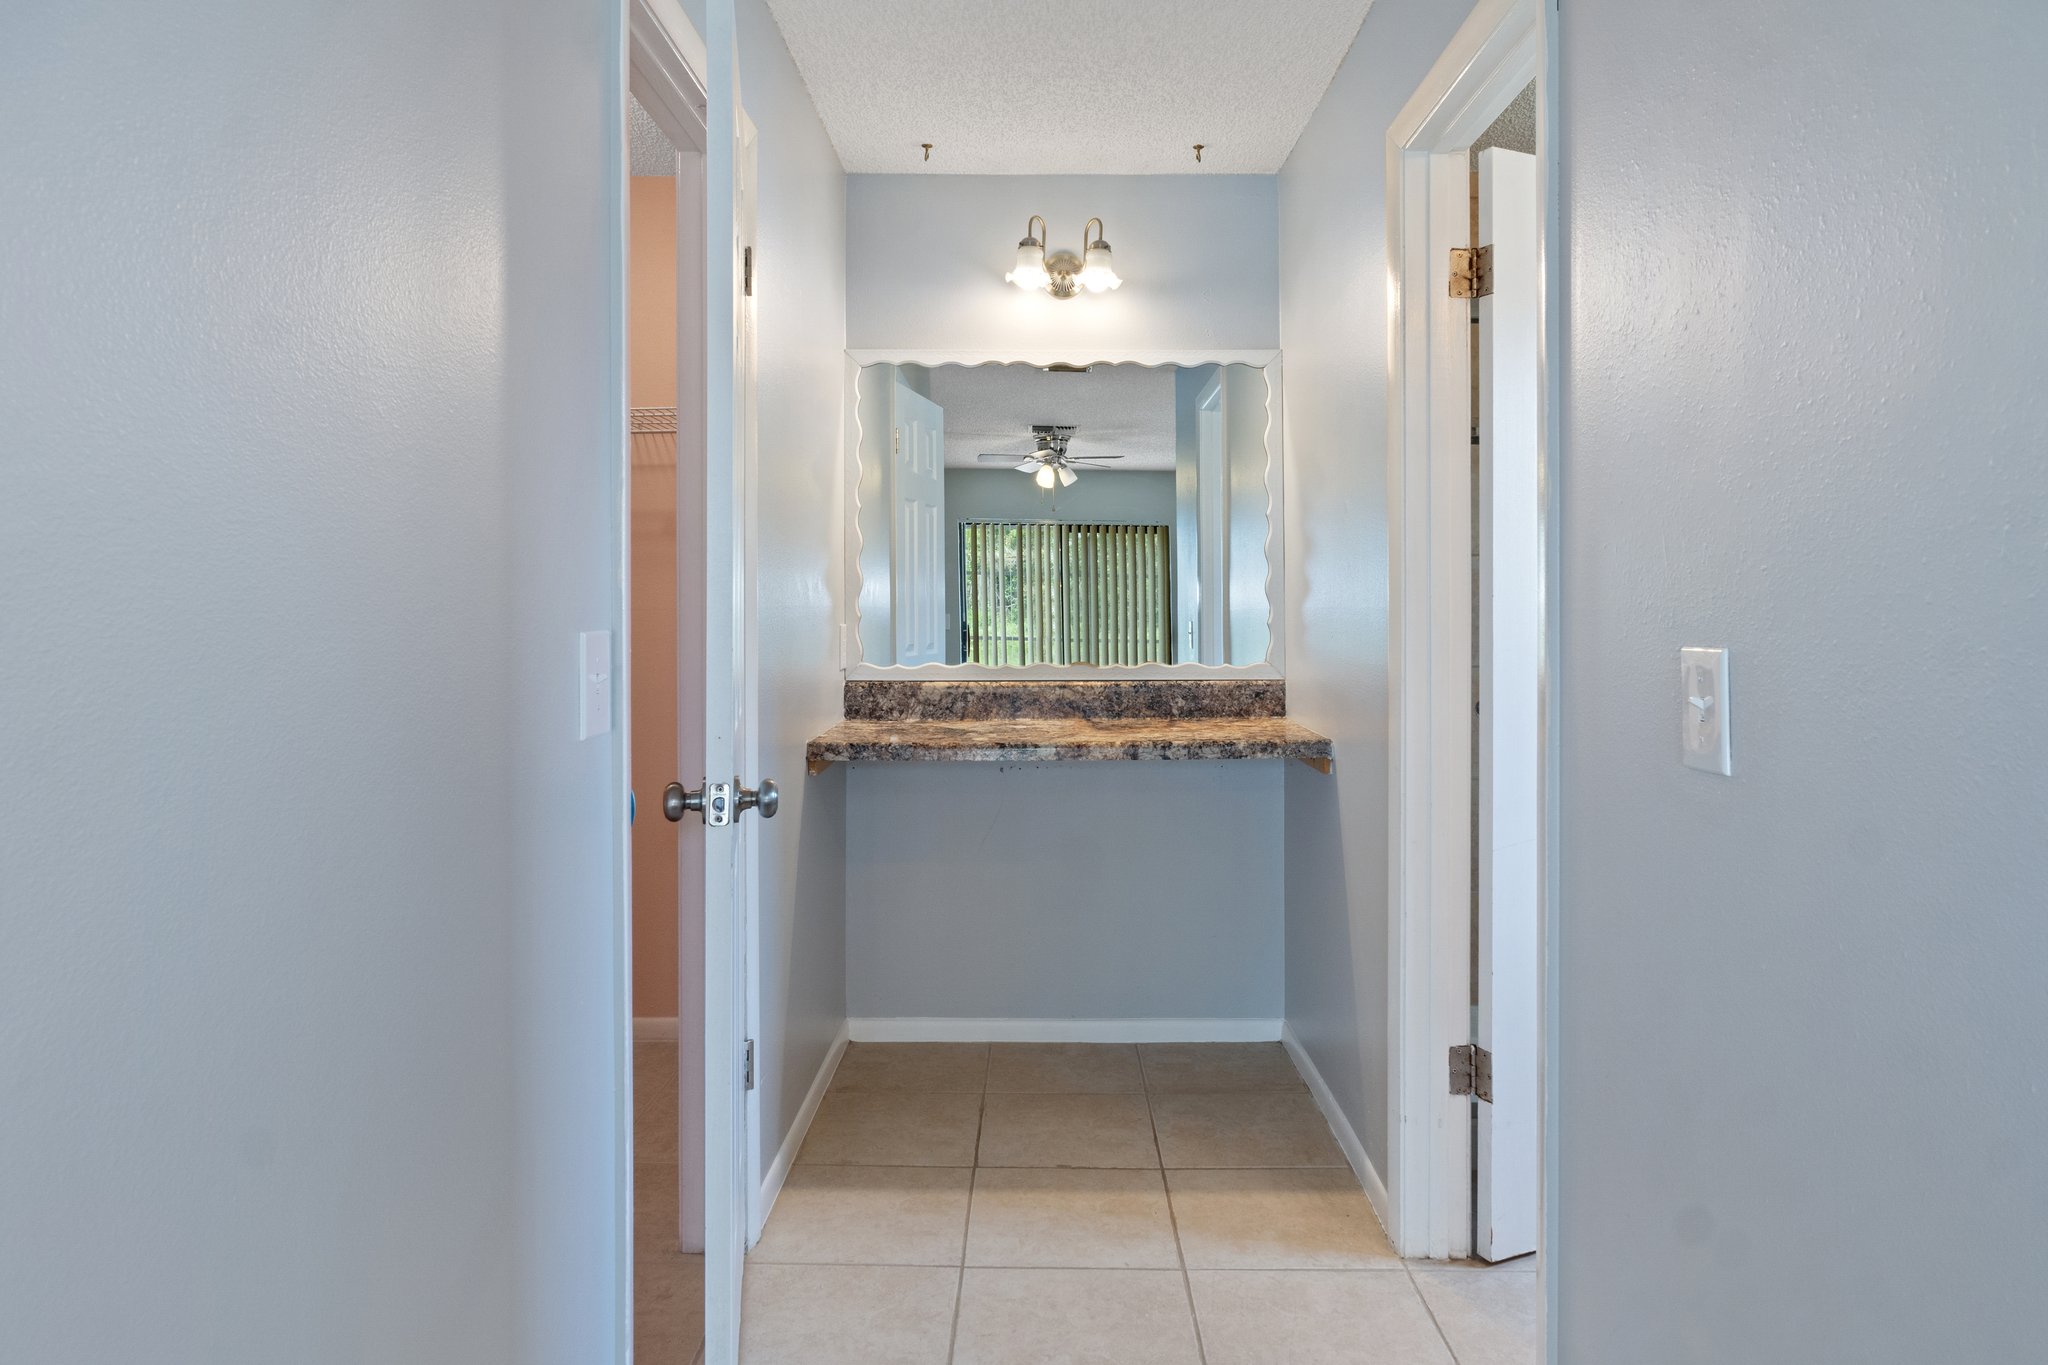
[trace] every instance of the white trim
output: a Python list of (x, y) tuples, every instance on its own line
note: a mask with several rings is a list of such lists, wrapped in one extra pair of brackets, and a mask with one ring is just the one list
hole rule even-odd
[[(1389, 954), (1389, 1232), (1404, 1257), (1463, 1257), (1471, 1251), (1471, 1101), (1448, 1095), (1444, 1080), (1447, 1047), (1470, 1040), (1470, 740), (1471, 596), (1469, 315), (1448, 297), (1448, 246), (1464, 245), (1469, 226), (1469, 176), (1464, 150), (1525, 84), (1545, 80), (1549, 17), (1543, 0), (1481, 0), (1388, 130), (1386, 147), (1389, 316), (1390, 763)], [(1545, 184), (1545, 396), (1556, 372), (1549, 356), (1556, 223), (1554, 196)], [(1550, 104), (1547, 85), (1539, 88), (1539, 151), (1547, 154)], [(1555, 500), (1553, 441), (1545, 431), (1545, 498)], [(1554, 629), (1555, 572), (1544, 583), (1546, 621)]]
[(1105, 1043), (1250, 1042), (1278, 1041), (1282, 1036), (1281, 1019), (1195, 1018), (1069, 1019), (906, 1017), (851, 1018), (848, 1022), (849, 1037), (855, 1042), (1100, 1042)]
[(1283, 1022), (1281, 1040), (1296, 1068), (1306, 1082), (1384, 1229), (1389, 1226), (1389, 1199), (1387, 1190), (1356, 1132), (1304, 1046), (1290, 1025)]
[[(846, 589), (841, 628), (842, 665), (847, 678), (864, 680), (973, 679), (1031, 680), (1276, 679), (1284, 677), (1285, 615), (1277, 599), (1285, 584), (1284, 483), (1284, 375), (1279, 349), (1147, 349), (1131, 350), (891, 349), (853, 348), (846, 350), (845, 403), (847, 421), (842, 572)], [(1155, 664), (1124, 666), (1035, 665), (1016, 669), (964, 664), (893, 665), (864, 662), (860, 637), (860, 587), (861, 581), (859, 372), (870, 364), (960, 365), (1031, 364), (1136, 364), (1150, 367), (1240, 364), (1260, 369), (1267, 384), (1267, 584), (1269, 649), (1264, 662), (1249, 665)]]
[(826, 1094), (850, 1040), (848, 1026), (842, 1023), (777, 1153), (761, 1180), (749, 1229), (748, 1246), (756, 1244)]
[(674, 1017), (657, 1017), (637, 1016), (633, 1018), (632, 1035), (635, 1042), (674, 1042), (679, 1040), (679, 1020)]

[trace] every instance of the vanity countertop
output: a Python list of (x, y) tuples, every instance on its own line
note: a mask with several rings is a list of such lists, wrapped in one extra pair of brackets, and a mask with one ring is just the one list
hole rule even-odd
[[(1298, 759), (1326, 773), (1332, 768), (1332, 741), (1276, 713), (1285, 703), (1244, 706), (1242, 684), (1217, 684), (1216, 705), (1189, 704), (1187, 683), (1165, 684), (1175, 704), (1161, 708), (1169, 714), (1141, 715), (1128, 692), (1118, 696), (1108, 715), (1076, 715), (1089, 684), (999, 684), (1004, 693), (1024, 692), (1025, 703), (992, 705), (994, 689), (985, 684), (929, 684), (934, 694), (911, 703), (899, 693), (884, 707), (873, 706), (878, 696), (855, 691), (876, 684), (848, 684), (849, 717), (810, 742), (807, 753), (809, 771), (819, 773), (834, 762), (975, 761), (986, 762)], [(1045, 687), (1052, 714), (1038, 714), (1028, 689)], [(958, 703), (958, 687), (978, 688), (973, 704)], [(1102, 684), (1122, 688), (1146, 685)]]

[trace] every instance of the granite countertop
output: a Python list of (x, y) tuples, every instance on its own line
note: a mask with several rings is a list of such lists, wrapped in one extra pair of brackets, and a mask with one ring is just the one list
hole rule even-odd
[[(1160, 714), (1145, 715), (1142, 696), (1132, 696), (1133, 684), (1102, 684), (1123, 691), (1103, 696), (1105, 716), (1080, 715), (1088, 684), (1067, 684), (1035, 694), (1024, 689), (1047, 688), (1045, 684), (1002, 684), (1008, 696), (993, 697), (987, 684), (922, 684), (932, 692), (921, 697), (895, 691), (881, 707), (867, 684), (849, 683), (847, 713), (852, 715), (809, 743), (808, 769), (817, 774), (836, 761), (974, 761), (985, 762), (1298, 759), (1326, 773), (1332, 769), (1332, 741), (1277, 713), (1285, 708), (1270, 689), (1249, 706), (1239, 684), (1225, 682), (1201, 701), (1191, 703), (1186, 682), (1162, 685)], [(964, 705), (958, 689), (978, 689)], [(921, 685), (887, 684), (894, 689)]]

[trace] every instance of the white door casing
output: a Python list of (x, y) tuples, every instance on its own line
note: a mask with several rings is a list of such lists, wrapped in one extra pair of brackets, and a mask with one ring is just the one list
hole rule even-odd
[(1478, 155), (1478, 245), (1491, 247), (1492, 292), (1478, 299), (1479, 605), (1478, 865), (1477, 1042), (1491, 1054), (1491, 1099), (1477, 1104), (1474, 1255), (1493, 1262), (1535, 1252), (1540, 1235), (1540, 1063), (1541, 618), (1539, 435), (1539, 192), (1537, 159), (1528, 154), (1490, 147)]
[(918, 394), (899, 379), (893, 387), (891, 495), (892, 507), (892, 620), (895, 637), (895, 662), (902, 666), (946, 662), (946, 610), (943, 411), (936, 403)]

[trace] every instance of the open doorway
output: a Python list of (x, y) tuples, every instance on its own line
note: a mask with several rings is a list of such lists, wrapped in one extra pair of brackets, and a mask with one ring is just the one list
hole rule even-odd
[(1390, 129), (1388, 219), (1395, 342), (1390, 369), (1390, 479), (1398, 491), (1393, 579), (1394, 716), (1391, 954), (1397, 1035), (1391, 1088), (1394, 1233), (1404, 1255), (1538, 1269), (1523, 1290), (1535, 1349), (1545, 1333), (1539, 1310), (1556, 1289), (1539, 1255), (1555, 1213), (1549, 1162), (1548, 888), (1553, 836), (1547, 676), (1555, 658), (1554, 492), (1547, 337), (1552, 212), (1546, 9), (1538, 0), (1482, 0)]
[[(628, 188), (627, 355), (630, 449), (627, 497), (631, 754), (636, 787), (651, 793), (674, 773), (701, 769), (702, 734), (684, 719), (701, 713), (704, 670), (701, 628), (686, 628), (685, 614), (701, 619), (701, 527), (684, 527), (679, 512), (679, 432), (686, 422), (701, 423), (701, 405), (685, 414), (679, 379), (685, 365), (701, 373), (702, 359), (680, 342), (679, 258), (694, 252), (678, 233), (683, 157), (655, 117), (628, 93)], [(632, 953), (634, 1144), (633, 1338), (636, 1360), (686, 1365), (702, 1350), (704, 1278), (703, 839), (664, 817), (651, 799), (632, 823)], [(693, 448), (689, 475), (701, 477)]]

